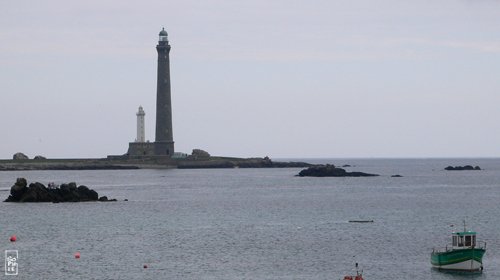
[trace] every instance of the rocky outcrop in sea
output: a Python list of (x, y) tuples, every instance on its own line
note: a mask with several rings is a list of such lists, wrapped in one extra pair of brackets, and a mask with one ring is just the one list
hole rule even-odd
[(450, 166), (446, 167), (445, 170), (450, 171), (456, 171), (473, 170), (480, 170), (482, 169), (478, 166), (472, 167), (474, 166), (468, 165), (464, 165), (466, 166), (454, 166), (456, 167)]
[(336, 167), (333, 165), (328, 164), (326, 165), (320, 165), (312, 166), (299, 172), (297, 176), (302, 177), (306, 176), (319, 177), (361, 177), (376, 176), (380, 176), (377, 174), (372, 174), (361, 172), (348, 172), (344, 169)]
[(108, 200), (106, 196), (99, 199), (97, 192), (83, 185), (78, 186), (74, 182), (66, 184), (62, 184), (58, 187), (57, 187), (50, 183), (48, 187), (38, 182), (32, 183), (28, 185), (26, 178), (18, 178), (15, 183), (11, 188), (9, 197), (4, 202), (52, 202), (56, 203), (61, 202), (72, 202), (95, 201), (117, 201), (115, 200)]

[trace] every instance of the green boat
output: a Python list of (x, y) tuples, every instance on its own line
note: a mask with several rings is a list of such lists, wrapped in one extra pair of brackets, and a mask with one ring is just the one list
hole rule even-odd
[(440, 269), (446, 270), (469, 271), (483, 271), (482, 259), (486, 249), (486, 242), (481, 242), (476, 240), (476, 232), (470, 231), (466, 231), (464, 225), (464, 231), (460, 232), (452, 232), (452, 244), (442, 249), (434, 249), (431, 255), (431, 263), (433, 267)]

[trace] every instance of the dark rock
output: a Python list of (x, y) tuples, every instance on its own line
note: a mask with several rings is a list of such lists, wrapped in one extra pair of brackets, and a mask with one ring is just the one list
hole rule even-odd
[(68, 183), (69, 190), (72, 191), (76, 190), (77, 188), (77, 184), (75, 182), (72, 182)]
[(478, 166), (472, 167), (474, 166), (468, 165), (464, 165), (466, 166), (454, 166), (456, 167), (450, 166), (446, 167), (445, 170), (450, 171), (456, 171), (473, 170), (480, 170), (482, 169)]
[(98, 199), (98, 200), (102, 202), (108, 202), (117, 201), (117, 199), (108, 199), (107, 196), (103, 196)]
[(199, 149), (193, 149), (192, 152), (191, 156), (195, 158), (209, 158), (210, 156), (211, 155), (207, 152), (203, 150)]
[(312, 166), (299, 172), (298, 176), (302, 177), (306, 176), (319, 177), (357, 177), (374, 176), (378, 176), (380, 175), (360, 172), (348, 172), (342, 168), (338, 168), (333, 165), (326, 164), (328, 165), (322, 165)]
[(24, 154), (20, 152), (17, 153), (13, 155), (13, 160), (27, 160), (30, 158)]
[(60, 190), (66, 192), (70, 192), (69, 185), (65, 183), (64, 183), (60, 185)]
[(28, 189), (26, 193), (22, 196), (19, 202), (49, 202), (53, 201), (53, 196), (49, 191), (42, 183), (36, 182), (30, 184)]
[(42, 155), (38, 155), (34, 157), (34, 160), (46, 160), (46, 157), (40, 156)]
[(27, 187), (27, 180), (24, 178), (17, 178), (15, 185), (23, 187)]
[(346, 164), (341, 167), (351, 167), (351, 165), (347, 164)]
[(83, 185), (82, 185), (77, 188), (77, 191), (81, 199), (81, 201), (94, 201), (98, 200), (98, 195), (96, 191), (92, 190), (91, 190), (87, 187)]
[(347, 177), (369, 177), (380, 176), (377, 174), (372, 174), (361, 172), (346, 172), (344, 176)]
[(28, 190), (27, 186), (27, 182), (25, 178), (17, 178), (16, 182), (11, 188), (10, 195), (7, 199), (6, 201), (10, 199), (10, 200), (15, 201), (19, 201), (22, 197)]
[[(4, 202), (52, 202), (56, 203), (61, 202), (98, 201), (98, 193), (95, 191), (90, 189), (86, 186), (82, 185), (77, 187), (76, 183), (62, 184), (59, 188), (53, 187), (48, 188), (41, 183), (37, 182), (29, 184), (29, 187), (26, 187), (27, 183), (26, 179), (19, 177), (13, 187), (12, 185), (10, 196)], [(107, 202), (109, 200), (105, 197)]]

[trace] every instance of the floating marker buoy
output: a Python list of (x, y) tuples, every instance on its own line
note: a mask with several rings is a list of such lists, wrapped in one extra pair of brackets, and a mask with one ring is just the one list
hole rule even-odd
[(148, 266), (149, 265), (145, 264), (143, 266), (144, 269), (148, 268)]
[(75, 258), (78, 259), (80, 258), (80, 252), (76, 252), (74, 255)]
[(11, 243), (12, 242), (16, 242), (17, 238), (16, 235), (12, 235), (10, 238)]

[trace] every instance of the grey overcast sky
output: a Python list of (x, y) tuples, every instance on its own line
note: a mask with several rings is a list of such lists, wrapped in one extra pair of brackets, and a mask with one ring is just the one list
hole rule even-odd
[(14, 153), (23, 152), (29, 156), (41, 155), (51, 158), (100, 157), (125, 153), (136, 135), (136, 111), (141, 104), (146, 112), (146, 138), (154, 142), (157, 55), (155, 47), (162, 26), (169, 32), (173, 113), (173, 129), (176, 151), (191, 153), (192, 148), (202, 148), (213, 155), (291, 157), (500, 157), (500, 1), (488, 0), (379, 0), (258, 0), (246, 1), (226, 0), (184, 1), (154, 0), (133, 1), (101, 0), (72, 1), (62, 0), (1, 0), (0, 5), (0, 121), (1, 135), (0, 158), (11, 158)]

